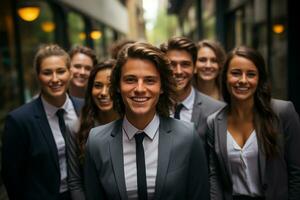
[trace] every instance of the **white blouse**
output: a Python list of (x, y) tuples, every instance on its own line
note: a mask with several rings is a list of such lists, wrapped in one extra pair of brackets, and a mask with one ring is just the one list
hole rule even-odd
[(233, 184), (233, 195), (246, 195), (251, 197), (262, 196), (263, 192), (262, 191), (261, 181), (259, 172), (258, 149), (258, 144), (255, 129), (251, 134), (242, 148), (238, 145), (228, 130), (227, 131), (227, 146), (228, 158), (230, 163), (231, 171), (231, 176)]

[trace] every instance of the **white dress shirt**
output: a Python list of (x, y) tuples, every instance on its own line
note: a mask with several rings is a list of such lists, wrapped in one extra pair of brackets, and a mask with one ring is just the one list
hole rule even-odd
[(75, 127), (75, 123), (78, 122), (78, 118), (74, 108), (73, 104), (68, 95), (65, 102), (61, 107), (57, 107), (50, 104), (46, 101), (43, 97), (41, 98), (43, 106), (45, 110), (48, 121), (55, 141), (58, 152), (59, 163), (60, 169), (60, 176), (61, 180), (60, 189), (60, 193), (64, 192), (68, 190), (67, 177), (67, 167), (65, 151), (65, 141), (63, 137), (59, 126), (58, 119), (58, 118), (56, 114), (57, 110), (61, 108), (65, 110), (64, 118), (65, 122), (66, 125), (70, 127)]
[(129, 200), (138, 200), (137, 185), (137, 181), (136, 158), (136, 148), (134, 136), (136, 133), (145, 132), (146, 136), (143, 141), (145, 156), (146, 175), (147, 185), (148, 198), (149, 200), (154, 198), (155, 188), (155, 184), (157, 171), (158, 151), (159, 131), (159, 127), (160, 121), (158, 115), (155, 115), (151, 122), (147, 126), (144, 130), (140, 130), (136, 128), (127, 120), (126, 115), (124, 118), (122, 127), (123, 137), (123, 148), (124, 168), (125, 180), (126, 184), (126, 188)]
[[(180, 112), (180, 120), (187, 121), (187, 122), (191, 122), (192, 117), (193, 107), (195, 99), (195, 90), (192, 86), (190, 94), (181, 102), (178, 102), (184, 105)], [(174, 114), (172, 111), (170, 116), (174, 118)]]

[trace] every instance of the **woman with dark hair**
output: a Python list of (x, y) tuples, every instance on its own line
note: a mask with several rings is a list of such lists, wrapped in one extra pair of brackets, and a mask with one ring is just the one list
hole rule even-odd
[(266, 70), (264, 60), (260, 53), (248, 47), (238, 47), (229, 53), (222, 72), (222, 91), (224, 99), (228, 106), (208, 117), (208, 122), (209, 130), (207, 134), (207, 138), (209, 147), (210, 189), (211, 199), (237, 199), (241, 200), (248, 199), (284, 200), (291, 199), (300, 199), (300, 158), (297, 154), (300, 150), (300, 121), (292, 103), (287, 101), (271, 99), (271, 93)]
[(197, 55), (197, 59), (196, 64), (194, 70), (194, 84), (197, 90), (201, 92), (218, 100), (222, 100), (222, 96), (220, 86), (220, 73), (223, 66), (226, 58), (226, 54), (222, 46), (217, 42), (209, 40), (203, 40), (197, 43), (197, 49), (198, 47)]
[(117, 199), (161, 200), (166, 199), (173, 200), (190, 199), (188, 200), (208, 199), (208, 189), (207, 164), (203, 145), (199, 136), (196, 132), (193, 124), (175, 119), (169, 117), (169, 111), (173, 106), (175, 91), (175, 86), (168, 60), (158, 48), (146, 43), (134, 43), (125, 47), (120, 53), (115, 67), (112, 74), (112, 100), (122, 118), (91, 130), (86, 147), (84, 174), (84, 180), (87, 199), (92, 200), (104, 199), (108, 200)]
[(85, 144), (87, 140), (90, 130), (94, 127), (100, 125), (106, 124), (119, 118), (119, 116), (117, 112), (113, 110), (113, 103), (109, 93), (110, 87), (110, 83), (111, 73), (115, 64), (115, 60), (111, 59), (100, 63), (95, 66), (92, 70), (88, 81), (87, 88), (85, 96), (85, 102), (82, 111), (80, 119), (80, 125), (78, 133), (73, 132), (71, 127), (69, 127), (71, 139), (71, 144), (69, 149), (69, 161), (70, 165), (69, 172), (69, 185), (70, 189), (73, 199), (79, 200), (84, 199), (82, 175), (82, 169), (84, 157), (85, 148)]

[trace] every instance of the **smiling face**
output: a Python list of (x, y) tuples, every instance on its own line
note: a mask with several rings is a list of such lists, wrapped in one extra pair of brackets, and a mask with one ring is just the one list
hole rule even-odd
[(156, 112), (156, 106), (158, 102), (160, 94), (162, 93), (161, 88), (161, 82), (160, 75), (155, 65), (150, 61), (142, 59), (129, 58), (123, 66), (121, 70), (120, 85), (120, 91), (125, 107), (125, 114), (129, 121), (132, 119), (142, 119), (148, 122), (152, 119)]
[(167, 57), (168, 57), (171, 63), (171, 68), (173, 73), (173, 77), (175, 78), (177, 89), (177, 91), (179, 95), (179, 99), (182, 100), (186, 98), (190, 92), (191, 91), (193, 74), (194, 66), (193, 62), (192, 57), (187, 51), (183, 50), (169, 50), (167, 53)]
[(197, 73), (197, 77), (204, 81), (212, 81), (216, 79), (219, 73), (220, 69), (215, 52), (210, 48), (208, 47), (203, 47), (198, 50), (196, 66), (194, 72), (196, 75)]
[(254, 101), (254, 95), (256, 91), (259, 79), (259, 76), (257, 68), (249, 59), (239, 56), (234, 56), (231, 60), (228, 67), (227, 74), (227, 88), (233, 102), (234, 101), (245, 101), (247, 100)]
[(51, 56), (42, 60), (40, 67), (40, 72), (39, 70), (38, 78), (41, 88), (41, 92), (42, 96), (46, 99), (46, 101), (53, 105), (57, 105), (65, 101), (67, 88), (68, 88), (69, 81), (71, 76), (70, 77), (70, 72), (67, 66), (66, 65), (66, 61), (64, 57), (60, 56)]
[(113, 103), (111, 99), (109, 91), (110, 85), (110, 78), (112, 70), (113, 69), (106, 68), (108, 69), (105, 69), (98, 71), (94, 80), (92, 91), (92, 94), (93, 100), (99, 109), (103, 112), (107, 112), (112, 110), (113, 108)]
[(91, 71), (93, 67), (93, 60), (88, 56), (82, 53), (77, 53), (72, 57), (71, 64), (72, 79), (71, 81), (73, 85), (82, 88), (84, 88), (87, 84), (88, 79)]

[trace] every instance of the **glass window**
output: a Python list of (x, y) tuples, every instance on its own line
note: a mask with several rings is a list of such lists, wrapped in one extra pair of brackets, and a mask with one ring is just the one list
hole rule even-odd
[(89, 35), (92, 40), (94, 45), (94, 49), (99, 60), (101, 60), (103, 59), (105, 55), (103, 45), (104, 47), (103, 35), (103, 31), (102, 27), (100, 23), (94, 22), (92, 28), (92, 29)]
[(68, 29), (69, 27), (68, 34), (71, 46), (78, 45), (86, 45), (86, 41), (85, 24), (83, 18), (78, 14), (74, 12), (68, 12), (67, 16), (68, 24)]
[(216, 4), (215, 0), (203, 0), (202, 3), (202, 13), (203, 30), (203, 34), (204, 38), (213, 39), (216, 37), (216, 32), (215, 28), (216, 24), (216, 15), (215, 17)]
[(25, 92), (25, 97), (26, 101), (30, 101), (33, 96), (37, 95), (39, 89), (36, 78), (35, 71), (33, 67), (33, 59), (38, 47), (42, 44), (49, 43), (54, 43), (54, 39), (55, 23), (53, 20), (53, 14), (51, 9), (49, 5), (45, 2), (39, 2), (40, 9), (41, 9), (39, 17), (36, 20), (28, 22), (23, 20), (19, 17), (19, 27), (21, 47), (21, 58), (25, 84), (24, 88)]

